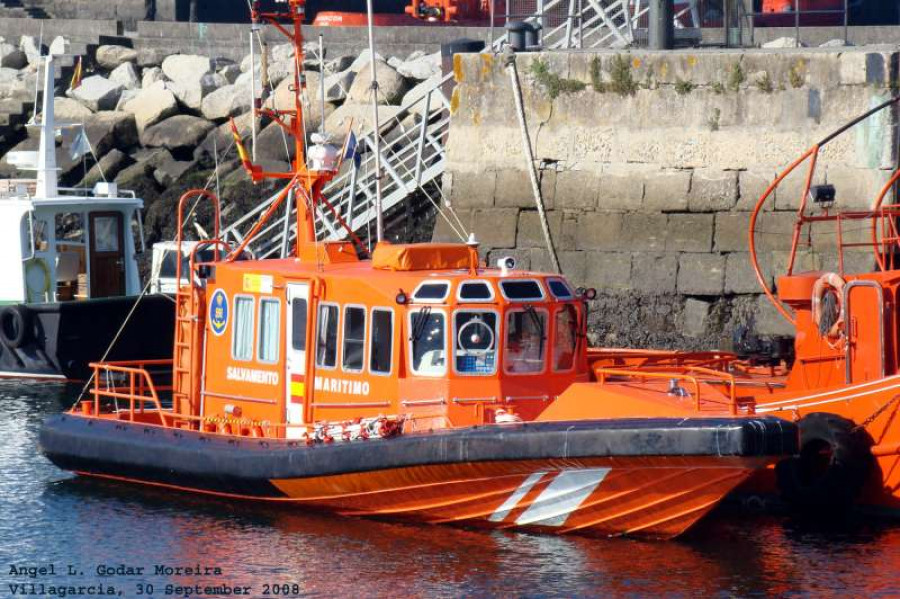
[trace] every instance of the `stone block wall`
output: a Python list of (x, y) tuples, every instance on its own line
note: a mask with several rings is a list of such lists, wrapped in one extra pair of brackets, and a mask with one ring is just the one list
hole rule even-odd
[[(792, 333), (762, 296), (748, 256), (748, 222), (758, 198), (781, 170), (829, 133), (889, 97), (897, 82), (898, 53), (891, 47), (813, 50), (520, 54), (516, 60), (551, 233), (565, 274), (576, 284), (596, 287), (601, 294), (591, 321), (595, 343), (695, 347), (730, 346), (755, 339)], [(484, 256), (492, 262), (504, 255), (514, 255), (525, 268), (548, 269), (550, 265), (527, 172), (510, 79), (500, 56), (458, 54), (444, 189), (445, 200), (480, 242)], [(896, 112), (886, 111), (824, 147), (813, 180), (836, 185), (839, 209), (868, 208), (897, 163)], [(784, 180), (759, 217), (756, 240), (765, 280), (771, 285), (787, 266), (794, 218), (807, 172), (803, 167)], [(823, 230), (798, 256), (798, 267), (836, 269), (835, 233)], [(845, 253), (848, 265), (868, 269), (872, 263), (870, 250)], [(453, 239), (453, 234), (439, 218), (434, 239)], [(846, 239), (863, 239), (867, 232), (852, 226), (843, 231)], [(541, 70), (563, 80), (557, 97)]]

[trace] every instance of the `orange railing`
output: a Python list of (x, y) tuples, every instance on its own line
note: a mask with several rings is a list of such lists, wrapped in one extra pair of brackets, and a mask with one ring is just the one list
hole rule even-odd
[[(621, 369), (597, 367), (594, 371), (598, 384), (605, 385), (609, 376), (637, 379), (679, 380), (689, 382), (693, 388), (693, 392), (690, 397), (694, 401), (695, 409), (701, 411), (703, 402), (720, 404), (724, 403), (732, 415), (736, 415), (738, 411), (738, 406), (735, 377), (728, 373), (709, 368), (689, 366), (675, 369)], [(728, 390), (722, 402), (723, 395), (715, 391), (717, 398), (702, 397), (702, 387), (704, 383), (708, 385), (726, 385)], [(749, 411), (753, 412), (753, 406), (748, 406)]]
[[(82, 414), (90, 416), (99, 416), (101, 412), (101, 400), (110, 399), (117, 403), (121, 400), (128, 401), (128, 419), (133, 422), (138, 414), (143, 418), (148, 414), (158, 415), (160, 426), (169, 426), (165, 419), (173, 416), (170, 410), (164, 410), (160, 398), (160, 392), (172, 391), (172, 387), (155, 384), (148, 367), (172, 367), (172, 360), (160, 359), (135, 362), (110, 362), (90, 364), (94, 371), (92, 392), (93, 402), (82, 402)], [(118, 384), (123, 377), (126, 384)], [(152, 407), (147, 410), (147, 403)]]
[[(757, 280), (768, 299), (785, 319), (792, 325), (796, 325), (795, 319), (788, 309), (775, 297), (772, 287), (767, 281), (760, 266), (756, 247), (757, 221), (764, 205), (784, 179), (802, 164), (809, 161), (809, 165), (793, 231), (791, 248), (787, 270), (788, 274), (792, 274), (803, 228), (807, 224), (819, 220), (838, 219), (838, 234), (841, 235), (840, 220), (849, 217), (837, 215), (814, 217), (805, 215), (810, 191), (821, 149), (836, 138), (872, 116), (900, 102), (900, 96), (894, 96), (851, 121), (829, 135), (813, 146), (786, 168), (769, 186), (758, 200), (750, 218), (748, 245), (752, 264)], [(878, 243), (876, 233), (877, 217), (881, 216), (883, 224), (887, 215), (883, 211), (891, 211), (892, 207), (881, 208), (883, 198), (898, 179), (896, 171), (889, 181), (880, 192), (874, 211), (866, 213), (856, 213), (873, 220), (873, 240), (877, 260), (880, 268), (884, 271), (885, 265), (878, 246), (891, 243), (900, 243), (900, 235), (886, 236)], [(843, 270), (842, 249), (839, 244), (840, 265)], [(889, 229), (895, 233), (894, 224), (890, 224)], [(842, 247), (851, 247), (846, 244)]]

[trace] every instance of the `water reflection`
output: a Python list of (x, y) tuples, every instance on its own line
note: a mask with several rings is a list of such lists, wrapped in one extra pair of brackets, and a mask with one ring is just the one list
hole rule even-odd
[[(765, 596), (900, 596), (900, 526), (853, 520), (827, 531), (779, 517), (746, 515), (725, 509), (714, 514), (683, 540), (669, 543), (548, 536), (346, 518), (298, 511), (287, 506), (264, 506), (74, 478), (58, 470), (36, 453), (36, 434), (41, 418), (70, 404), (80, 389), (58, 385), (24, 385), (0, 383), (0, 585), (10, 581), (8, 563), (74, 565), (86, 574), (57, 580), (97, 581), (95, 566), (124, 564), (146, 567), (144, 574), (111, 579), (132, 597), (138, 582), (152, 582), (158, 590), (168, 582), (181, 585), (220, 583), (253, 586), (255, 596), (261, 596), (265, 584), (294, 583), (302, 596), (414, 596), (447, 597), (495, 595), (509, 596), (738, 597)], [(155, 564), (188, 567), (219, 567), (223, 575), (194, 574), (152, 576)]]

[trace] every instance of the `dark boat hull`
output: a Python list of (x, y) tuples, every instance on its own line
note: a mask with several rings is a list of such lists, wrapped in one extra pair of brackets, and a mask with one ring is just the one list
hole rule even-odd
[(41, 450), (59, 467), (82, 474), (238, 498), (298, 503), (346, 514), (404, 518), (429, 522), (461, 522), (489, 526), (547, 530), (555, 533), (581, 531), (607, 535), (630, 534), (669, 537), (680, 534), (756, 470), (797, 451), (796, 427), (775, 419), (657, 419), (535, 423), (462, 429), (355, 442), (310, 445), (292, 441), (228, 437), (112, 420), (62, 415), (47, 420), (40, 436)]
[(20, 347), (13, 347), (0, 334), (0, 376), (86, 380), (90, 375), (89, 363), (101, 360), (127, 318), (127, 323), (106, 358), (107, 361), (164, 359), (171, 357), (174, 327), (174, 302), (164, 295), (147, 295), (135, 307), (136, 297), (121, 297), (23, 306), (26, 316), (26, 337)]

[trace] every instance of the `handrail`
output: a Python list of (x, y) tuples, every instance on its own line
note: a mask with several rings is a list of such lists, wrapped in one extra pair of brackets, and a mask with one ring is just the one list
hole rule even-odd
[[(157, 387), (145, 366), (156, 365), (170, 364), (172, 360), (150, 360), (142, 362), (134, 362), (132, 366), (126, 366), (127, 362), (107, 363), (100, 363), (94, 362), (89, 365), (94, 370), (92, 394), (94, 399), (92, 405), (88, 402), (82, 402), (82, 414), (98, 417), (101, 413), (100, 404), (101, 398), (129, 400), (129, 421), (134, 422), (135, 418), (135, 403), (139, 404), (141, 415), (146, 413), (145, 404), (150, 403), (155, 407), (155, 412), (159, 417), (161, 426), (166, 427), (170, 426), (165, 422), (165, 414), (160, 401), (158, 391), (164, 390), (169, 391), (171, 387), (165, 386)], [(125, 374), (129, 377), (127, 387), (110, 386), (108, 382), (105, 386), (101, 387), (104, 380), (100, 372), (107, 374), (112, 373)], [(92, 412), (86, 412), (85, 406), (92, 407)]]
[[(761, 211), (773, 192), (789, 174), (806, 161), (810, 162), (795, 222), (787, 272), (792, 274), (803, 226), (809, 217), (804, 216), (819, 154), (822, 148), (845, 132), (879, 112), (900, 102), (900, 95), (892, 97), (841, 126), (814, 145), (788, 166), (766, 189), (758, 200), (751, 214), (748, 231), (748, 244), (751, 262), (756, 277), (766, 297), (789, 324), (796, 327), (796, 320), (781, 301), (776, 298), (772, 289), (763, 275), (756, 249), (756, 225)], [(888, 185), (882, 189), (878, 197), (879, 204), (890, 188), (896, 181), (897, 173), (895, 172)]]
[[(594, 368), (594, 373), (598, 378), (598, 383), (602, 385), (606, 384), (608, 376), (618, 376), (632, 378), (646, 378), (670, 380), (675, 379), (690, 382), (694, 388), (693, 400), (697, 411), (701, 411), (701, 383), (712, 384), (727, 384), (729, 388), (728, 395), (728, 404), (731, 415), (737, 414), (736, 382), (734, 375), (705, 367), (693, 367), (689, 366), (676, 370), (655, 369), (651, 370), (640, 368), (626, 369), (598, 367)], [(717, 377), (714, 379), (704, 379), (694, 375), (703, 375)], [(686, 370), (686, 373), (678, 370)]]

